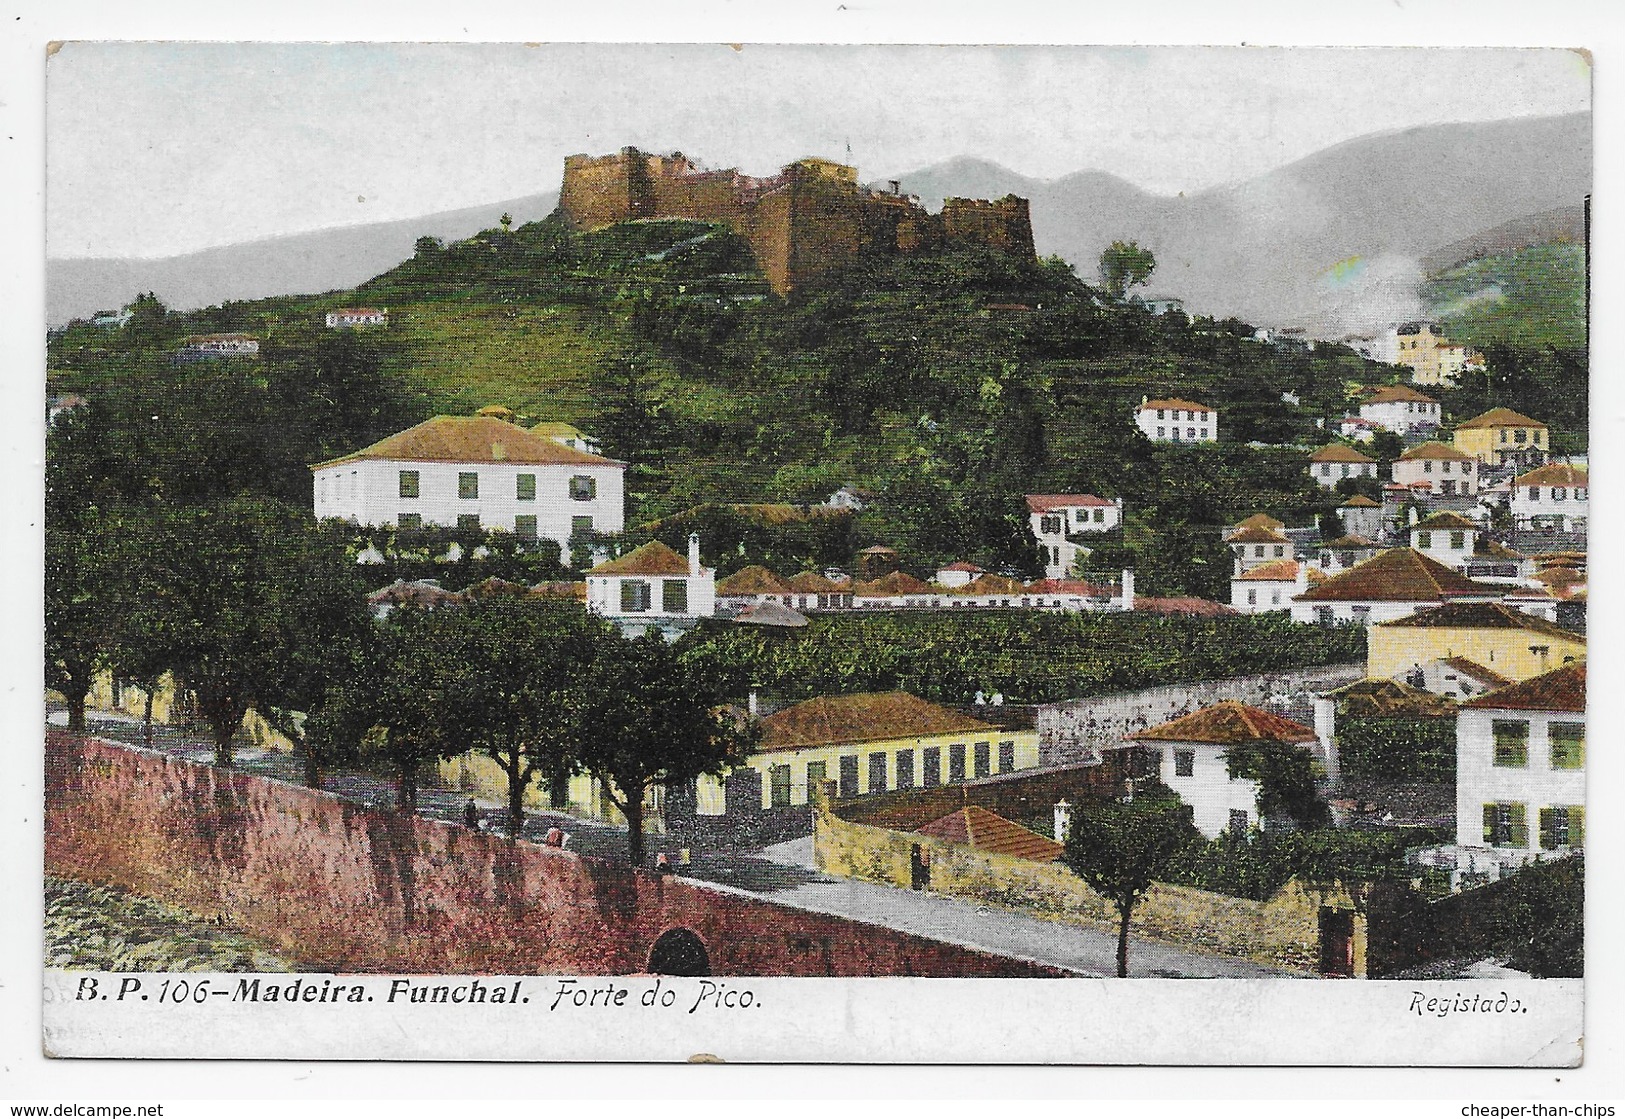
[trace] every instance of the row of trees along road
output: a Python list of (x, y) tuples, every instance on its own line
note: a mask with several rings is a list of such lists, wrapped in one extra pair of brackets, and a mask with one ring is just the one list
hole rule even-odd
[(495, 600), (432, 613), (401, 609), (379, 624), (368, 613), (360, 574), (345, 558), (345, 531), (316, 524), (306, 512), (269, 498), (240, 496), (205, 505), (170, 505), (118, 491), (88, 459), (97, 447), (82, 417), (69, 415), (47, 437), (45, 544), (45, 683), (66, 697), (71, 732), (84, 733), (87, 696), (102, 672), (133, 683), (147, 694), (145, 739), (152, 742), (152, 695), (167, 674), (208, 725), (219, 765), (233, 765), (233, 744), (251, 708), (288, 736), (304, 756), (306, 782), (320, 788), (324, 768), (359, 763), (394, 776), (401, 808), (415, 806), (417, 773), (435, 760), (475, 750), (492, 757), (508, 778), (509, 833), (520, 832), (524, 791), (538, 778), (560, 785), (574, 772), (592, 773), (629, 821), (631, 860), (642, 863), (642, 808), (650, 789), (721, 772), (748, 754), (752, 736), (725, 712), (742, 678), (707, 649), (627, 638), (571, 605)]

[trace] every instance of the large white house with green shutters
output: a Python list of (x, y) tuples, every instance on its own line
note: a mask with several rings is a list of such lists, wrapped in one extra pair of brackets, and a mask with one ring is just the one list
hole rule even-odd
[(467, 417), (437, 416), (354, 453), (313, 466), (315, 515), (370, 526), (392, 525), (407, 530), (431, 526), (502, 530), (527, 539), (556, 540), (568, 561), (571, 536), (586, 532), (620, 532), (624, 527), (624, 463), (580, 450), (493, 415)]
[(1519, 865), (1537, 857), (1556, 857), (1584, 847), (1586, 665), (1582, 660), (1468, 700), (1462, 705), (1457, 718), (1457, 847), (1480, 872)]

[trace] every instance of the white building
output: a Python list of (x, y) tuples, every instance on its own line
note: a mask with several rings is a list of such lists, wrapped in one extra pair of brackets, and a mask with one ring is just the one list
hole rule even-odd
[(1372, 558), (1378, 553), (1379, 547), (1369, 538), (1355, 534), (1350, 534), (1324, 542), (1316, 546), (1315, 561), (1322, 573), (1328, 576), (1336, 575)]
[(1514, 479), (1510, 501), (1510, 509), (1518, 528), (1582, 533), (1587, 531), (1588, 515), (1589, 477), (1587, 468), (1561, 463), (1554, 463), (1534, 469)]
[(584, 433), (572, 425), (561, 422), (544, 422), (533, 425), (529, 430), (533, 433), (553, 440), (567, 447), (595, 455), (601, 455), (599, 440)]
[(1176, 398), (1152, 400), (1144, 397), (1136, 412), (1136, 425), (1153, 442), (1180, 443), (1213, 442), (1218, 439), (1218, 412), (1206, 405)]
[(1479, 462), (1474, 456), (1437, 441), (1429, 441), (1407, 449), (1391, 465), (1393, 483), (1413, 488), (1425, 484), (1432, 494), (1444, 496), (1473, 496), (1479, 492)]
[(1263, 749), (1300, 749), (1307, 744), (1319, 744), (1315, 731), (1296, 722), (1229, 699), (1131, 736), (1131, 742), (1155, 752), (1160, 781), (1193, 809), (1193, 823), (1207, 837), (1216, 838), (1226, 830), (1244, 831), (1261, 823), (1258, 799), (1261, 784), (1251, 777), (1232, 775), (1226, 753), (1234, 747), (1253, 746)]
[(1072, 570), (1078, 558), (1090, 554), (1089, 548), (1073, 539), (1076, 535), (1107, 532), (1120, 527), (1123, 515), (1122, 499), (1109, 499), (1090, 494), (1026, 494), (1030, 528), (1044, 554), (1045, 574), (1047, 578), (1065, 578)]
[(1337, 512), (1346, 534), (1375, 540), (1383, 533), (1384, 519), (1382, 504), (1362, 495), (1353, 495), (1337, 508)]
[(934, 582), (941, 586), (953, 589), (963, 587), (986, 573), (985, 569), (967, 561), (958, 561), (938, 568), (934, 577)]
[(864, 491), (851, 486), (842, 486), (827, 497), (825, 505), (832, 508), (845, 509), (860, 513), (872, 499), (872, 495)]
[(690, 534), (686, 559), (659, 541), (651, 541), (618, 558), (596, 566), (587, 573), (587, 610), (614, 621), (628, 637), (636, 637), (652, 630), (673, 637), (702, 619), (716, 614), (716, 583), (714, 570), (701, 566), (699, 534)]
[(1235, 576), (1269, 562), (1293, 558), (1295, 551), (1291, 541), (1282, 533), (1283, 523), (1265, 514), (1256, 514), (1239, 523), (1224, 539), (1233, 554), (1232, 572)]
[(184, 340), (180, 353), (182, 357), (203, 358), (226, 357), (259, 357), (260, 343), (250, 335), (238, 333), (223, 333), (190, 337)]
[(1512, 684), (1514, 681), (1473, 660), (1459, 656), (1433, 660), (1419, 666), (1406, 675), (1406, 682), (1436, 695), (1460, 702)]
[(491, 416), (460, 417), (438, 416), (351, 454), (314, 466), (314, 507), (317, 518), (338, 518), (362, 525), (392, 525), (408, 530), (434, 526), (507, 531), (523, 538), (556, 540), (567, 560), (572, 535), (594, 532), (614, 533), (624, 529), (624, 464), (566, 446)]
[(325, 313), (325, 324), (328, 329), (340, 329), (375, 326), (385, 326), (388, 322), (388, 309), (368, 308), (341, 308)]
[(1373, 423), (1358, 416), (1345, 416), (1339, 422), (1338, 429), (1341, 436), (1356, 442), (1372, 442), (1379, 427)]
[(1368, 477), (1373, 479), (1377, 478), (1377, 464), (1376, 460), (1344, 444), (1333, 443), (1323, 447), (1312, 453), (1309, 460), (1309, 469), (1312, 477), (1319, 486), (1326, 489), (1334, 489), (1339, 481), (1350, 478)]
[(1373, 389), (1360, 406), (1360, 418), (1382, 429), (1401, 434), (1420, 428), (1439, 425), (1441, 421), (1441, 407), (1439, 402), (1406, 385), (1392, 385)]
[(1456, 571), (1462, 571), (1475, 554), (1481, 530), (1474, 522), (1454, 512), (1439, 512), (1431, 515), (1411, 526), (1409, 534), (1410, 548)]
[(1558, 856), (1584, 847), (1586, 664), (1581, 661), (1466, 701), (1457, 717), (1457, 845), (1464, 849), (1488, 849), (1502, 866), (1515, 865), (1540, 856)]
[(1231, 606), (1240, 613), (1259, 613), (1291, 610), (1293, 598), (1307, 590), (1307, 566), (1289, 558), (1264, 563), (1233, 576), (1231, 584)]

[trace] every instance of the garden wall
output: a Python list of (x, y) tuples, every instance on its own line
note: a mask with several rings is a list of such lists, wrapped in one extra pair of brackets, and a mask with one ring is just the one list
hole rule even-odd
[[(929, 858), (930, 891), (1012, 909), (1031, 916), (1117, 931), (1117, 910), (1062, 864), (1037, 862), (999, 855), (921, 835), (846, 821), (825, 808), (815, 813), (815, 866), (828, 873), (906, 888), (911, 886), (912, 850), (917, 844)], [(1159, 883), (1140, 902), (1133, 915), (1133, 932), (1186, 948), (1245, 958), (1285, 968), (1315, 973), (1320, 964), (1319, 919), (1321, 905), (1354, 908), (1345, 896), (1304, 888), (1294, 881), (1266, 903)], [(1354, 975), (1365, 976), (1366, 930), (1364, 916), (1354, 916)]]
[[(1355, 663), (1296, 669), (1239, 677), (1175, 684), (1044, 705), (1039, 708), (1040, 766), (1050, 767), (1099, 762), (1101, 748), (1119, 745), (1129, 734), (1144, 730), (1225, 698), (1257, 705), (1278, 694), (1296, 695), (1327, 691), (1364, 677), (1364, 664)], [(1306, 712), (1304, 722), (1313, 717)]]
[(555, 849), (539, 847), (421, 818), (372, 811), (322, 792), (102, 741), (50, 731), (46, 743), (46, 867), (54, 874), (117, 886), (179, 905), (251, 934), (287, 956), (326, 970), (474, 974), (630, 974), (646, 971), (653, 942), (665, 931), (684, 927), (700, 936), (715, 974), (807, 976), (1055, 976), (1059, 970), (710, 888)]

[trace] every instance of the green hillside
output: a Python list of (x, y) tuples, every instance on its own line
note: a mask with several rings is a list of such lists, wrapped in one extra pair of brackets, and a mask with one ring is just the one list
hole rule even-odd
[(1570, 242), (1551, 242), (1469, 260), (1431, 276), (1421, 293), (1430, 314), (1441, 322), (1449, 338), (1464, 340), (1475, 346), (1505, 345), (1583, 349), (1587, 344), (1585, 293), (1585, 251), (1582, 245)]
[[(1336, 505), (1307, 478), (1300, 449), (1326, 441), (1315, 420), (1343, 412), (1347, 384), (1392, 376), (1341, 348), (1286, 355), (1252, 340), (1248, 324), (1161, 316), (1106, 300), (1061, 260), (1023, 261), (982, 249), (862, 259), (787, 300), (770, 295), (742, 241), (723, 228), (678, 221), (634, 222), (583, 235), (552, 219), (447, 245), (422, 238), (412, 259), (351, 291), (263, 300), (174, 315), (145, 300), (130, 325), (112, 332), (77, 322), (50, 343), (52, 391), (82, 391), (124, 442), (109, 465), (109, 487), (180, 502), (246, 489), (309, 506), (308, 463), (352, 450), (429, 415), (503, 403), (532, 420), (568, 420), (599, 436), (607, 453), (630, 462), (628, 524), (643, 524), (704, 503), (816, 503), (844, 483), (882, 495), (842, 540), (891, 543), (917, 571), (958, 557), (1031, 573), (1037, 560), (1027, 536), (1024, 493), (1082, 491), (1124, 495), (1146, 532), (1108, 548), (1113, 562), (1139, 562), (1155, 575), (1143, 592), (1223, 595), (1226, 566), (1212, 529), (1260, 509), (1299, 524)], [(1152, 445), (1133, 428), (1132, 411), (1144, 396), (1183, 395), (1220, 409), (1223, 442), (1206, 448)], [(174, 364), (169, 356), (189, 333), (244, 330), (262, 340), (261, 359)], [(356, 304), (389, 308), (388, 328), (340, 332), (323, 329), (323, 311)], [(720, 541), (724, 570), (752, 560), (737, 541)], [(847, 555), (810, 555), (808, 562), (848, 562)]]

